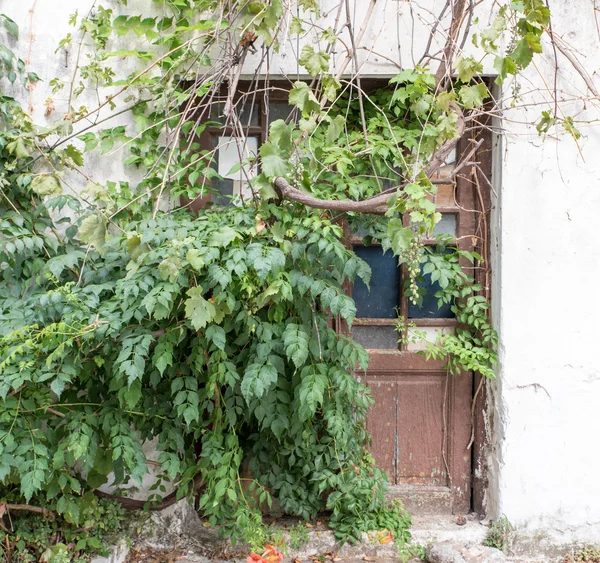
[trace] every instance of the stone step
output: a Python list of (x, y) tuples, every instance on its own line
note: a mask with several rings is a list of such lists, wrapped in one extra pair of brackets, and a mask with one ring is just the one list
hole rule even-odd
[[(156, 563), (221, 563), (246, 563), (248, 549), (241, 546), (232, 546), (227, 540), (219, 539), (216, 529), (205, 526), (193, 509), (184, 500), (162, 512), (153, 514), (136, 546), (148, 548), (166, 553), (177, 551), (179, 559), (160, 561)], [(535, 549), (505, 557), (501, 552), (488, 552), (481, 546), (489, 528), (475, 515), (460, 517), (445, 514), (413, 517), (413, 524), (411, 528), (412, 544), (423, 546), (450, 544), (454, 546), (454, 554), (447, 548), (447, 559), (442, 559), (430, 551), (431, 563), (551, 563), (561, 563), (562, 557), (545, 551), (538, 554)], [(385, 544), (378, 543), (376, 534), (363, 534), (362, 541), (354, 545), (346, 544), (340, 547), (332, 531), (323, 526), (316, 526), (308, 530), (309, 541), (298, 549), (288, 549), (283, 563), (363, 563), (367, 562), (382, 563), (398, 562), (398, 548), (393, 543)], [(123, 545), (118, 545), (111, 557), (94, 559), (92, 563), (125, 563), (128, 549)], [(335, 554), (335, 560), (330, 557), (318, 557), (324, 554)], [(131, 563), (155, 563), (150, 560)]]

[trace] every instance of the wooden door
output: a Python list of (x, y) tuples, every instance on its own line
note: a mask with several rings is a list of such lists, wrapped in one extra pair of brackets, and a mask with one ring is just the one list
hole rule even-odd
[[(359, 284), (349, 289), (357, 302), (358, 314), (351, 333), (370, 352), (371, 360), (367, 374), (358, 374), (370, 387), (375, 403), (367, 422), (373, 439), (372, 452), (379, 466), (388, 472), (391, 484), (390, 494), (403, 500), (407, 508), (414, 513), (439, 512), (465, 513), (471, 508), (472, 454), (468, 446), (472, 436), (471, 405), (473, 394), (473, 374), (467, 373), (457, 376), (448, 376), (441, 361), (427, 361), (412, 344), (398, 344), (398, 334), (394, 329), (399, 313), (408, 322), (433, 335), (439, 330), (454, 330), (456, 323), (448, 308), (438, 309), (432, 299), (426, 300), (420, 310), (409, 304), (401, 291), (407, 273), (394, 265), (394, 256), (384, 254), (376, 246), (366, 247), (363, 238), (348, 233), (348, 242), (362, 258), (371, 264), (373, 272), (370, 292)], [(484, 143), (470, 160), (477, 161), (481, 182), (473, 182), (472, 167), (465, 167), (455, 180), (439, 184), (436, 205), (443, 217), (434, 234), (447, 233), (456, 237), (457, 246), (468, 251), (486, 245), (487, 222), (482, 207), (489, 201), (478, 190), (484, 187), (489, 175), (490, 135), (482, 132)], [(241, 83), (235, 100), (250, 100), (242, 115), (247, 140), (242, 150), (252, 152), (266, 139), (269, 125), (274, 119), (285, 118), (294, 111), (287, 101), (286, 84), (271, 82), (270, 100), (254, 96), (251, 83)], [(234, 175), (228, 174), (231, 163), (221, 163), (221, 153), (236, 133), (227, 123), (214, 123), (203, 130), (198, 140), (199, 147), (211, 154), (222, 180), (212, 180), (212, 188), (222, 195), (208, 194), (188, 203), (192, 209), (198, 209), (212, 199), (225, 203), (232, 194), (241, 193), (248, 180), (256, 171), (242, 168)], [(196, 111), (206, 113), (205, 118), (220, 122), (220, 109), (227, 99), (226, 90)], [(469, 152), (475, 139), (462, 139), (457, 150), (458, 155)], [(436, 180), (440, 181), (449, 174), (455, 163), (449, 163)], [(380, 81), (374, 81), (372, 87), (386, 85)], [(342, 323), (338, 323), (339, 331), (347, 332)]]
[[(410, 324), (433, 339), (438, 331), (454, 331), (457, 323), (449, 306), (438, 307), (433, 295), (437, 289), (425, 275), (423, 282), (428, 292), (420, 308), (410, 304), (404, 295), (403, 286), (407, 276), (390, 251), (384, 254), (380, 246), (365, 246), (363, 237), (348, 233), (348, 241), (357, 253), (372, 266), (370, 291), (359, 281), (350, 289), (357, 305), (357, 316), (350, 334), (369, 351), (371, 360), (366, 374), (356, 374), (370, 386), (375, 402), (367, 421), (372, 437), (371, 451), (379, 467), (387, 472), (391, 483), (390, 496), (402, 499), (406, 507), (414, 513), (466, 513), (472, 508), (472, 426), (473, 374), (448, 375), (442, 361), (427, 360), (418, 350), (424, 346), (409, 342), (398, 343), (398, 333), (395, 327), (399, 314), (405, 325)], [(483, 144), (472, 159), (478, 163), (476, 168), (468, 166), (452, 181), (438, 185), (436, 206), (443, 216), (434, 234), (447, 234), (454, 237), (456, 247), (463, 250), (480, 250), (487, 238), (483, 233), (487, 229), (485, 216), (488, 210), (481, 207), (488, 198), (481, 197), (482, 183), (488, 180), (489, 166), (489, 138), (485, 136)], [(472, 148), (474, 140), (463, 139), (456, 150), (459, 156)], [(455, 163), (448, 163), (436, 180), (447, 177)], [(467, 262), (460, 264), (468, 271)]]

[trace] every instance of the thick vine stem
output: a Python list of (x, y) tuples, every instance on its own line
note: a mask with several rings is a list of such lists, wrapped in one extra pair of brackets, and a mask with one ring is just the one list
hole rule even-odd
[[(387, 203), (393, 192), (402, 189), (406, 184), (397, 186), (370, 198), (361, 201), (345, 200), (322, 200), (293, 187), (284, 177), (279, 177), (274, 180), (275, 190), (282, 199), (292, 200), (312, 208), (323, 209), (345, 212), (353, 212), (381, 214), (387, 210)], [(458, 114), (457, 127), (457, 132), (454, 138), (444, 142), (434, 154), (424, 169), (425, 174), (430, 177), (443, 165), (447, 157), (456, 146), (465, 129), (465, 121), (463, 112), (457, 104), (453, 102), (450, 107)]]
[[(166, 496), (164, 498), (161, 502), (154, 504), (149, 499), (141, 500), (132, 499), (111, 494), (95, 489), (94, 493), (97, 497), (111, 500), (118, 503), (124, 508), (130, 510), (142, 510), (147, 508), (152, 511), (160, 511), (176, 503), (179, 499), (177, 495), (178, 489), (175, 490)], [(195, 476), (193, 484), (193, 489), (196, 493), (202, 486), (205, 481), (199, 476)]]
[(37, 513), (41, 514), (45, 517), (55, 520), (56, 516), (54, 512), (45, 508), (30, 505), (26, 504), (18, 504), (0, 503), (0, 518), (5, 514), (11, 511), (25, 511)]
[(458, 39), (464, 20), (466, 13), (466, 0), (454, 0), (452, 3), (452, 17), (445, 44), (441, 56), (441, 61), (435, 75), (436, 81), (436, 90), (440, 91), (443, 87), (446, 78), (450, 77), (452, 73), (452, 61), (458, 46)]
[(279, 195), (284, 199), (295, 201), (312, 208), (333, 210), (345, 212), (380, 213), (387, 209), (386, 204), (387, 200), (391, 197), (391, 193), (380, 194), (371, 198), (362, 201), (342, 200), (322, 200), (291, 186), (284, 177), (279, 177), (274, 180), (275, 188)]
[(450, 107), (458, 116), (457, 123), (457, 131), (455, 137), (443, 143), (436, 152), (435, 152), (424, 170), (426, 175), (430, 177), (433, 174), (443, 165), (446, 159), (453, 149), (457, 146), (459, 139), (463, 136), (465, 129), (465, 121), (464, 114), (456, 102), (451, 102)]

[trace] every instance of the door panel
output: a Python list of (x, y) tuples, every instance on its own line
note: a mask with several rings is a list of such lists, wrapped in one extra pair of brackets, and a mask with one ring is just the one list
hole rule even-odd
[(386, 377), (376, 377), (368, 377), (366, 382), (369, 386), (377, 408), (371, 410), (367, 420), (367, 428), (372, 438), (372, 445), (371, 452), (376, 461), (379, 468), (386, 471), (391, 483), (395, 483), (397, 462), (397, 438), (398, 434), (397, 427), (398, 406), (397, 387), (395, 381), (391, 380), (386, 381)]
[[(470, 452), (467, 448), (471, 436), (470, 401), (472, 390), (472, 379), (471, 375), (450, 376), (434, 362), (429, 367), (422, 356), (400, 352), (383, 354), (376, 352), (372, 360), (373, 368), (367, 372), (365, 382), (370, 387), (375, 403), (368, 417), (367, 426), (373, 441), (371, 451), (379, 467), (387, 472), (391, 484), (390, 495), (402, 499), (409, 509), (416, 513), (468, 512), (470, 508), (471, 464)], [(403, 373), (393, 374), (377, 369), (377, 364), (404, 365)]]
[(398, 428), (397, 479), (396, 484), (447, 485), (447, 472), (444, 466), (444, 459), (447, 455), (445, 444), (444, 427), (444, 392), (447, 376), (443, 373), (422, 375), (407, 375), (398, 377), (398, 415), (397, 420)]
[(367, 418), (367, 427), (372, 437), (371, 452), (378, 466), (387, 472), (391, 486), (390, 494), (402, 500), (413, 513), (460, 513), (470, 511), (471, 483), (471, 452), (469, 445), (471, 434), (471, 402), (473, 394), (473, 377), (471, 372), (456, 376), (448, 374), (441, 361), (429, 360), (415, 351), (369, 348), (370, 364), (363, 380), (369, 387), (375, 402)]

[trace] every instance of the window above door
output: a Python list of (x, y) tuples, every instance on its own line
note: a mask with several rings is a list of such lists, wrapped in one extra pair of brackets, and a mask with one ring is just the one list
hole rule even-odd
[(251, 180), (260, 173), (258, 162), (258, 149), (267, 140), (270, 124), (279, 119), (287, 120), (296, 118), (296, 109), (288, 104), (288, 84), (272, 83), (268, 89), (268, 97), (263, 88), (257, 87), (256, 83), (241, 82), (233, 101), (236, 118), (232, 119), (224, 115), (228, 94), (225, 88), (217, 95), (209, 99), (202, 98), (196, 111), (200, 114), (200, 120), (209, 123), (195, 140), (210, 162), (216, 174), (209, 179), (204, 179), (205, 191), (195, 200), (186, 202), (192, 210), (196, 210), (211, 203), (222, 205), (241, 204), (252, 199)]
[[(416, 304), (409, 299), (405, 290), (409, 280), (408, 273), (391, 251), (384, 252), (381, 246), (372, 240), (364, 229), (348, 227), (346, 235), (348, 245), (352, 247), (358, 256), (368, 263), (372, 271), (369, 287), (358, 279), (349, 290), (356, 303), (357, 313), (351, 332), (352, 336), (367, 349), (387, 351), (417, 351), (425, 348), (428, 341), (435, 340), (439, 333), (453, 332), (457, 324), (451, 303), (443, 303), (435, 296), (441, 288), (438, 282), (433, 280), (431, 274), (423, 272), (423, 263), (417, 281), (420, 298)], [(449, 176), (456, 161), (456, 155), (452, 154), (436, 180), (435, 202), (437, 211), (441, 213), (441, 218), (425, 241), (426, 253), (455, 253), (459, 248), (464, 249), (473, 244), (467, 235), (472, 225), (472, 213), (468, 203), (471, 197), (468, 184), (449, 180), (444, 183), (444, 178)], [(438, 248), (438, 239), (440, 235), (445, 243)]]

